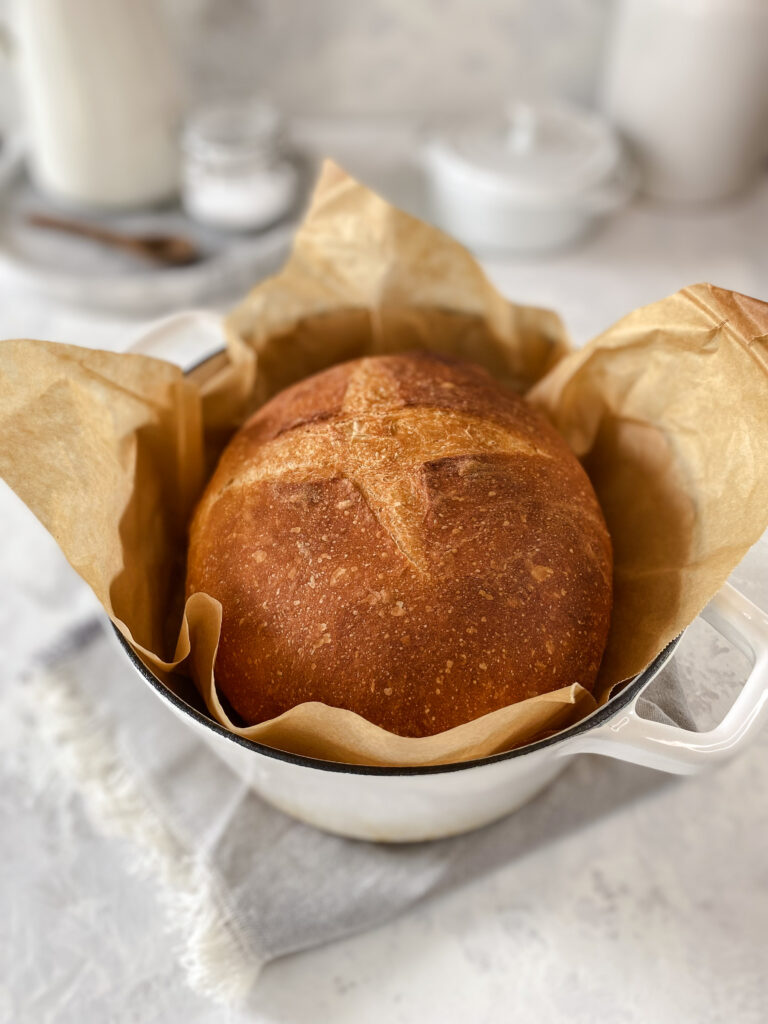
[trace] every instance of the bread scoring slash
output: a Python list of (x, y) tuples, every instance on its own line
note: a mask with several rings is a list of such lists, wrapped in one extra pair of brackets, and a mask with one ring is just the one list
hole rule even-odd
[(607, 638), (612, 600), (612, 554), (608, 531), (587, 474), (561, 438), (522, 398), (501, 388), (479, 366), (422, 353), (363, 358), (334, 367), (284, 390), (259, 410), (233, 437), (200, 501), (191, 526), (186, 593), (204, 591), (222, 602), (223, 622), (215, 669), (218, 689), (247, 724), (268, 720), (306, 700), (347, 708), (399, 735), (419, 737), (438, 733), (502, 707), (577, 682), (592, 689)]

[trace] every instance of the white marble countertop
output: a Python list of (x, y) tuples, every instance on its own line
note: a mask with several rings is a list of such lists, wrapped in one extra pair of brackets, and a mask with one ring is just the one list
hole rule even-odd
[[(266, 967), (254, 1008), (245, 1013), (221, 1010), (190, 992), (159, 922), (156, 890), (131, 874), (127, 847), (93, 833), (76, 795), (54, 776), (43, 755), (22, 742), (23, 728), (0, 713), (0, 1024), (120, 1022), (210, 1024), (221, 1022), (371, 1022), (535, 1021), (546, 1024), (763, 1022), (768, 1004), (765, 945), (768, 934), (768, 756), (766, 735), (744, 757), (711, 776), (681, 781), (629, 766), (584, 757), (558, 785), (596, 785), (607, 771), (635, 774), (637, 799), (596, 816), (590, 824), (463, 889), (431, 901), (387, 927)], [(763, 297), (768, 296), (768, 192), (767, 180), (754, 193), (715, 209), (680, 213), (639, 203), (580, 248), (542, 261), (489, 261), (487, 270), (506, 294), (519, 301), (553, 306), (561, 312), (579, 344), (627, 311), (700, 279)], [(4, 583), (0, 614), (7, 687), (37, 649), (54, 635), (65, 605), (91, 600), (55, 547), (6, 490), (0, 489), (0, 576)], [(136, 331), (136, 323), (51, 305), (38, 296), (18, 293), (0, 280), (0, 337), (31, 336), (117, 349)], [(757, 602), (768, 608), (765, 543), (737, 572), (737, 583)], [(44, 565), (33, 592), (23, 586), (30, 544), (35, 546), (37, 564)], [(13, 879), (13, 901), (2, 884)], [(23, 1020), (12, 1007), (30, 1008)]]

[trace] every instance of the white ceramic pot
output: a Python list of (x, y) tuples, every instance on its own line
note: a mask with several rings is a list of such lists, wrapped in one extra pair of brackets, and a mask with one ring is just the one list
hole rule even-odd
[[(608, 703), (584, 720), (550, 738), (504, 753), (471, 762), (417, 768), (390, 768), (357, 766), (323, 761), (282, 752), (232, 734), (171, 691), (149, 671), (117, 632), (124, 652), (142, 678), (165, 705), (200, 736), (218, 756), (267, 801), (291, 815), (330, 832), (361, 839), (392, 842), (418, 841), (458, 834), (489, 824), (524, 805), (582, 753), (599, 754), (677, 774), (694, 774), (722, 763), (745, 747), (768, 716), (768, 616), (727, 584), (701, 614), (709, 623), (751, 660), (751, 672), (728, 714), (716, 728), (699, 734), (639, 717), (636, 708), (638, 698), (674, 654), (679, 636)], [(222, 348), (218, 317), (189, 312), (162, 322), (143, 335), (133, 350), (164, 356), (182, 365), (193, 366), (204, 352)]]
[(566, 106), (523, 107), (515, 107), (508, 120), (483, 123), (458, 133), (433, 138), (422, 153), (434, 220), (446, 230), (475, 251), (535, 253), (563, 248), (587, 234), (605, 216), (627, 204), (635, 189), (635, 175), (610, 124), (593, 114)]

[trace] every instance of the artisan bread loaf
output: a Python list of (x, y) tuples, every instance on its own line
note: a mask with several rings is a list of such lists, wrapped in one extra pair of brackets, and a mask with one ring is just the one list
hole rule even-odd
[(612, 600), (612, 555), (608, 531), (587, 475), (557, 433), (521, 398), (501, 388), (478, 366), (419, 353), (361, 359), (337, 366), (286, 389), (261, 408), (233, 437), (202, 497), (191, 527), (186, 592), (204, 591), (221, 602), (224, 622), (214, 671), (219, 692), (245, 724), (267, 720), (307, 700), (352, 710), (396, 734), (415, 737), (435, 734), (502, 707), (577, 682), (592, 688), (606, 641)]

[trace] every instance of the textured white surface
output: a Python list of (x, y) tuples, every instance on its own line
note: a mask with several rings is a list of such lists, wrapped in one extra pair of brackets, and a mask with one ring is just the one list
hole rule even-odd
[[(763, 962), (768, 923), (768, 802), (768, 735), (740, 760), (715, 775), (681, 782), (596, 758), (584, 758), (557, 785), (583, 784), (599, 797), (606, 772), (634, 773), (637, 799), (620, 807), (599, 806), (593, 821), (504, 868), (375, 932), (268, 966), (253, 1006), (241, 1013), (214, 1008), (188, 991), (161, 922), (155, 887), (131, 874), (130, 847), (93, 834), (78, 798), (55, 772), (54, 763), (29, 729), (17, 674), (36, 650), (51, 643), (74, 610), (86, 615), (92, 601), (50, 541), (4, 488), (0, 493), (0, 580), (0, 633), (3, 649), (0, 730), (0, 1016), (2, 1024), (121, 1022), (211, 1024), (222, 1022), (385, 1022), (537, 1020), (540, 1024), (674, 1022), (757, 1024), (765, 1019), (768, 991)], [(580, 342), (624, 312), (698, 278), (768, 296), (768, 182), (758, 192), (721, 209), (683, 216), (638, 205), (583, 248), (546, 262), (491, 265), (490, 272), (510, 297), (557, 306)], [(103, 347), (120, 347), (134, 330), (124, 322), (65, 311), (16, 295), (0, 282), (0, 336), (39, 336)], [(737, 573), (736, 581), (752, 599), (768, 608), (768, 559), (764, 540)], [(708, 671), (700, 692), (708, 699), (734, 671), (716, 643), (702, 633), (700, 665)], [(31, 562), (42, 569), (34, 588), (27, 583)]]

